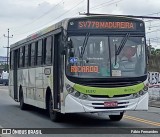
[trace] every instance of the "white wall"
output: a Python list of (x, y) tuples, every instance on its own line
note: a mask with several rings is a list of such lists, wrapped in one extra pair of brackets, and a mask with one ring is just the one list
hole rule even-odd
[(149, 96), (150, 100), (160, 100), (160, 73), (158, 72), (148, 72), (148, 76), (149, 88)]

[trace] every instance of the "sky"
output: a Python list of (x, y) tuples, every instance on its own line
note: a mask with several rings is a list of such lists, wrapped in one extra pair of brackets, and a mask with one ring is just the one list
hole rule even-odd
[[(6, 45), (7, 47), (7, 38), (3, 35), (8, 36), (8, 29), (10, 30), (9, 33), (11, 38), (9, 40), (9, 44), (12, 44), (26, 37), (31, 34), (40, 30), (41, 29), (51, 25), (65, 18), (81, 16), (79, 12), (83, 13), (86, 12), (87, 0), (0, 0), (0, 56), (6, 56), (7, 52)], [(120, 15), (125, 14), (123, 15), (156, 16), (156, 17), (160, 16), (160, 0), (103, 0), (90, 0), (90, 12), (95, 13), (118, 14)], [(147, 39), (147, 43), (149, 43), (149, 39), (152, 46), (156, 48), (160, 48), (160, 20), (143, 19), (145, 22)]]

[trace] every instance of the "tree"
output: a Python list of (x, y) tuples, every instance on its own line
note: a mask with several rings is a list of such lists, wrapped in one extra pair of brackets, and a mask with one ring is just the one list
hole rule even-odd
[(156, 55), (155, 48), (152, 47), (150, 50), (151, 55)]
[(155, 51), (156, 55), (160, 55), (160, 49), (156, 49)]

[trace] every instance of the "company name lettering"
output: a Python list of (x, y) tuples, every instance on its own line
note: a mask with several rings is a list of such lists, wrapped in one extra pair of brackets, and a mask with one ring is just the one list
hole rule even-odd
[(79, 22), (79, 28), (84, 29), (86, 28), (87, 30), (87, 28), (92, 29), (92, 28), (101, 29), (135, 29), (135, 27), (133, 23), (131, 22), (107, 22), (93, 21), (83, 21)]
[(98, 66), (71, 66), (71, 72), (94, 72), (98, 73), (99, 69), (98, 71)]

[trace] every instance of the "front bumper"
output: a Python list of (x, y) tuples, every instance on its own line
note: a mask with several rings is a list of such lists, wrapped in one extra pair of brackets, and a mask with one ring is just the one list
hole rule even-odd
[[(66, 96), (65, 103), (65, 113), (71, 113), (88, 112), (118, 112), (138, 110), (148, 110), (148, 98), (149, 96), (148, 91), (147, 93), (137, 98), (133, 99), (121, 98), (122, 97), (117, 98), (113, 98), (107, 99), (103, 98), (94, 98), (94, 100), (83, 100), (75, 97), (69, 94)], [(104, 107), (104, 102), (106, 101), (116, 101), (118, 102), (118, 106), (113, 108), (108, 108)]]

